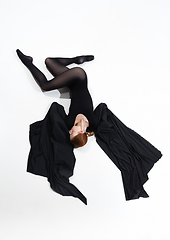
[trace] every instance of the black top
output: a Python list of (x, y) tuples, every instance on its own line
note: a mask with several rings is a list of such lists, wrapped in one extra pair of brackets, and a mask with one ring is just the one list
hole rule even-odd
[(68, 130), (70, 130), (74, 124), (75, 119), (78, 114), (82, 114), (85, 115), (89, 122), (89, 127), (94, 129), (96, 126), (97, 120), (95, 115), (94, 114), (93, 104), (92, 99), (90, 95), (89, 91), (87, 87), (87, 81), (77, 81), (75, 85), (72, 87), (71, 88), (72, 93), (71, 102), (69, 110), (69, 113), (66, 118), (66, 124), (68, 128)]

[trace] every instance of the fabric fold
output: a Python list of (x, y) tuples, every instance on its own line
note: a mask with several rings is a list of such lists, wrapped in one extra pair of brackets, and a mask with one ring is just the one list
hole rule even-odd
[(161, 152), (152, 145), (146, 140), (137, 133), (122, 123), (108, 108), (106, 104), (102, 103), (95, 109), (95, 114), (98, 118), (98, 127), (95, 132), (96, 136), (96, 140), (99, 145), (108, 156), (115, 164), (121, 172), (124, 189), (126, 200), (135, 199), (141, 197), (149, 197), (143, 187), (144, 183), (148, 180), (148, 173), (154, 165), (162, 156)]
[(30, 141), (31, 147), (28, 159), (27, 171), (31, 173), (47, 177), (51, 187), (54, 191), (64, 196), (72, 196), (80, 199), (83, 203), (87, 204), (87, 199), (74, 185), (69, 182), (69, 178), (73, 175), (73, 172), (75, 164), (75, 157), (73, 151), (73, 146), (70, 141), (69, 134), (67, 127), (65, 123), (65, 119), (66, 115), (63, 107), (57, 103), (53, 103), (44, 119), (41, 121), (36, 122), (30, 125)]

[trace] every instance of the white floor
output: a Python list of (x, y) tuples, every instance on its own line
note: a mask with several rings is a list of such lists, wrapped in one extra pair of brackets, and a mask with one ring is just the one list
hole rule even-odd
[[(1, 30), (0, 62), (1, 80), (1, 97), (0, 106), (1, 112), (0, 191), (0, 239), (5, 240), (39, 240), (56, 239), (85, 240), (89, 239), (122, 240), (169, 240), (170, 236), (168, 219), (170, 212), (169, 204), (170, 200), (169, 188), (170, 178), (169, 170), (170, 166), (170, 116), (169, 112), (170, 106), (169, 84), (170, 78), (170, 2), (166, 0), (129, 1), (123, 0), (90, 1), (66, 0), (61, 1), (51, 0), (47, 1), (33, 0), (26, 1), (16, 0), (2, 1), (0, 10)], [(18, 47), (25, 53), (34, 57), (34, 62), (46, 75), (50, 80), (51, 76), (45, 68), (44, 59), (49, 56), (73, 56), (83, 54), (95, 54), (95, 61), (81, 66), (86, 70), (89, 80), (89, 88), (92, 95), (95, 107), (101, 102), (107, 103), (110, 109), (127, 125), (143, 136), (163, 153), (162, 159), (154, 166), (149, 175), (149, 181), (144, 185), (151, 198), (125, 202), (120, 172), (110, 160), (97, 145), (94, 137), (90, 138), (89, 142), (84, 148), (75, 150), (77, 160), (74, 175), (70, 180), (84, 193), (88, 200), (87, 207), (77, 199), (70, 197), (63, 197), (53, 192), (45, 178), (35, 176), (26, 172), (27, 158), (30, 146), (28, 136), (29, 124), (44, 117), (51, 103), (55, 101), (65, 106), (67, 112), (70, 100), (60, 95), (58, 91), (43, 93), (37, 85), (31, 75), (18, 59), (15, 52)]]

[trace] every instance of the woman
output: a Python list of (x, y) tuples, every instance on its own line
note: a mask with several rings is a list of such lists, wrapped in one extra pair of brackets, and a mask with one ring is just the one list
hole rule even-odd
[(94, 56), (90, 55), (83, 56), (79, 56), (72, 58), (47, 58), (45, 61), (47, 68), (51, 73), (55, 77), (48, 82), (45, 76), (33, 63), (33, 58), (29, 56), (24, 55), (18, 48), (16, 53), (22, 62), (30, 71), (42, 90), (44, 91), (48, 91), (61, 88), (66, 86), (70, 88), (72, 92), (71, 104), (70, 106), (69, 113), (67, 117), (66, 122), (68, 129), (70, 129), (70, 139), (75, 147), (81, 147), (85, 145), (87, 141), (87, 137), (93, 135), (93, 133), (87, 133), (86, 131), (87, 127), (94, 127), (96, 121), (95, 116), (93, 110), (93, 105), (92, 100), (87, 87), (87, 76), (85, 72), (82, 68), (78, 67), (73, 67), (75, 68), (70, 69), (66, 66), (73, 63), (80, 64), (94, 59)]
[(46, 116), (43, 120), (31, 124), (30, 129), (30, 138), (31, 148), (28, 160), (27, 171), (36, 174), (47, 177), (51, 187), (56, 192), (65, 196), (73, 196), (78, 198), (86, 204), (88, 203), (85, 197), (74, 185), (69, 182), (69, 177), (73, 175), (75, 161), (75, 157), (73, 151), (73, 147), (80, 147), (85, 145), (87, 141), (87, 136), (95, 133), (96, 141), (102, 149), (114, 163), (121, 172), (126, 200), (136, 199), (142, 197), (146, 198), (148, 195), (143, 187), (144, 183), (148, 180), (148, 173), (154, 165), (162, 156), (161, 152), (152, 145), (137, 133), (126, 126), (108, 109), (106, 104), (102, 103), (97, 106), (93, 111), (93, 103), (87, 87), (87, 76), (84, 70), (79, 67), (70, 69), (66, 66), (72, 63), (80, 64), (94, 59), (93, 55), (80, 56), (73, 58), (47, 58), (45, 61), (47, 67), (54, 77), (52, 80), (48, 81), (44, 75), (32, 62), (32, 57), (26, 56), (18, 49), (17, 54), (24, 65), (28, 68), (43, 91), (47, 91), (60, 88), (67, 86), (72, 90), (72, 97), (68, 115), (66, 115), (63, 107), (57, 103), (52, 104)]

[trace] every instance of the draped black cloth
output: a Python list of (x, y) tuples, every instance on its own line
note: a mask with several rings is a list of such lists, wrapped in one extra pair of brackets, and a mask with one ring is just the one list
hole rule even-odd
[(148, 173), (155, 163), (160, 159), (162, 155), (160, 151), (158, 150), (146, 140), (137, 133), (123, 124), (107, 107), (107, 105), (102, 103), (96, 108), (95, 113), (99, 121), (97, 129), (95, 130), (96, 140), (99, 145), (109, 157), (115, 164), (121, 172), (124, 188), (126, 200), (136, 199), (140, 197), (149, 197), (143, 187), (144, 183), (148, 180)]
[[(94, 131), (97, 143), (114, 163), (121, 172), (126, 200), (136, 199), (140, 197), (149, 197), (143, 187), (144, 183), (148, 180), (148, 173), (153, 166), (162, 156), (161, 152), (158, 150), (146, 140), (134, 131), (126, 126), (109, 110), (106, 104), (100, 103), (94, 111), (97, 122), (94, 129), (87, 129), (90, 131)], [(47, 177), (51, 187), (54, 191), (64, 196), (72, 196), (78, 198), (87, 205), (87, 199), (74, 185), (69, 182), (69, 179), (73, 174), (75, 163), (75, 158), (73, 150), (73, 146), (70, 141), (70, 137), (66, 122), (67, 116), (62, 106), (55, 102), (51, 106), (47, 114), (43, 120), (34, 123), (30, 125), (30, 141), (31, 147), (28, 159), (27, 171), (34, 174)]]

